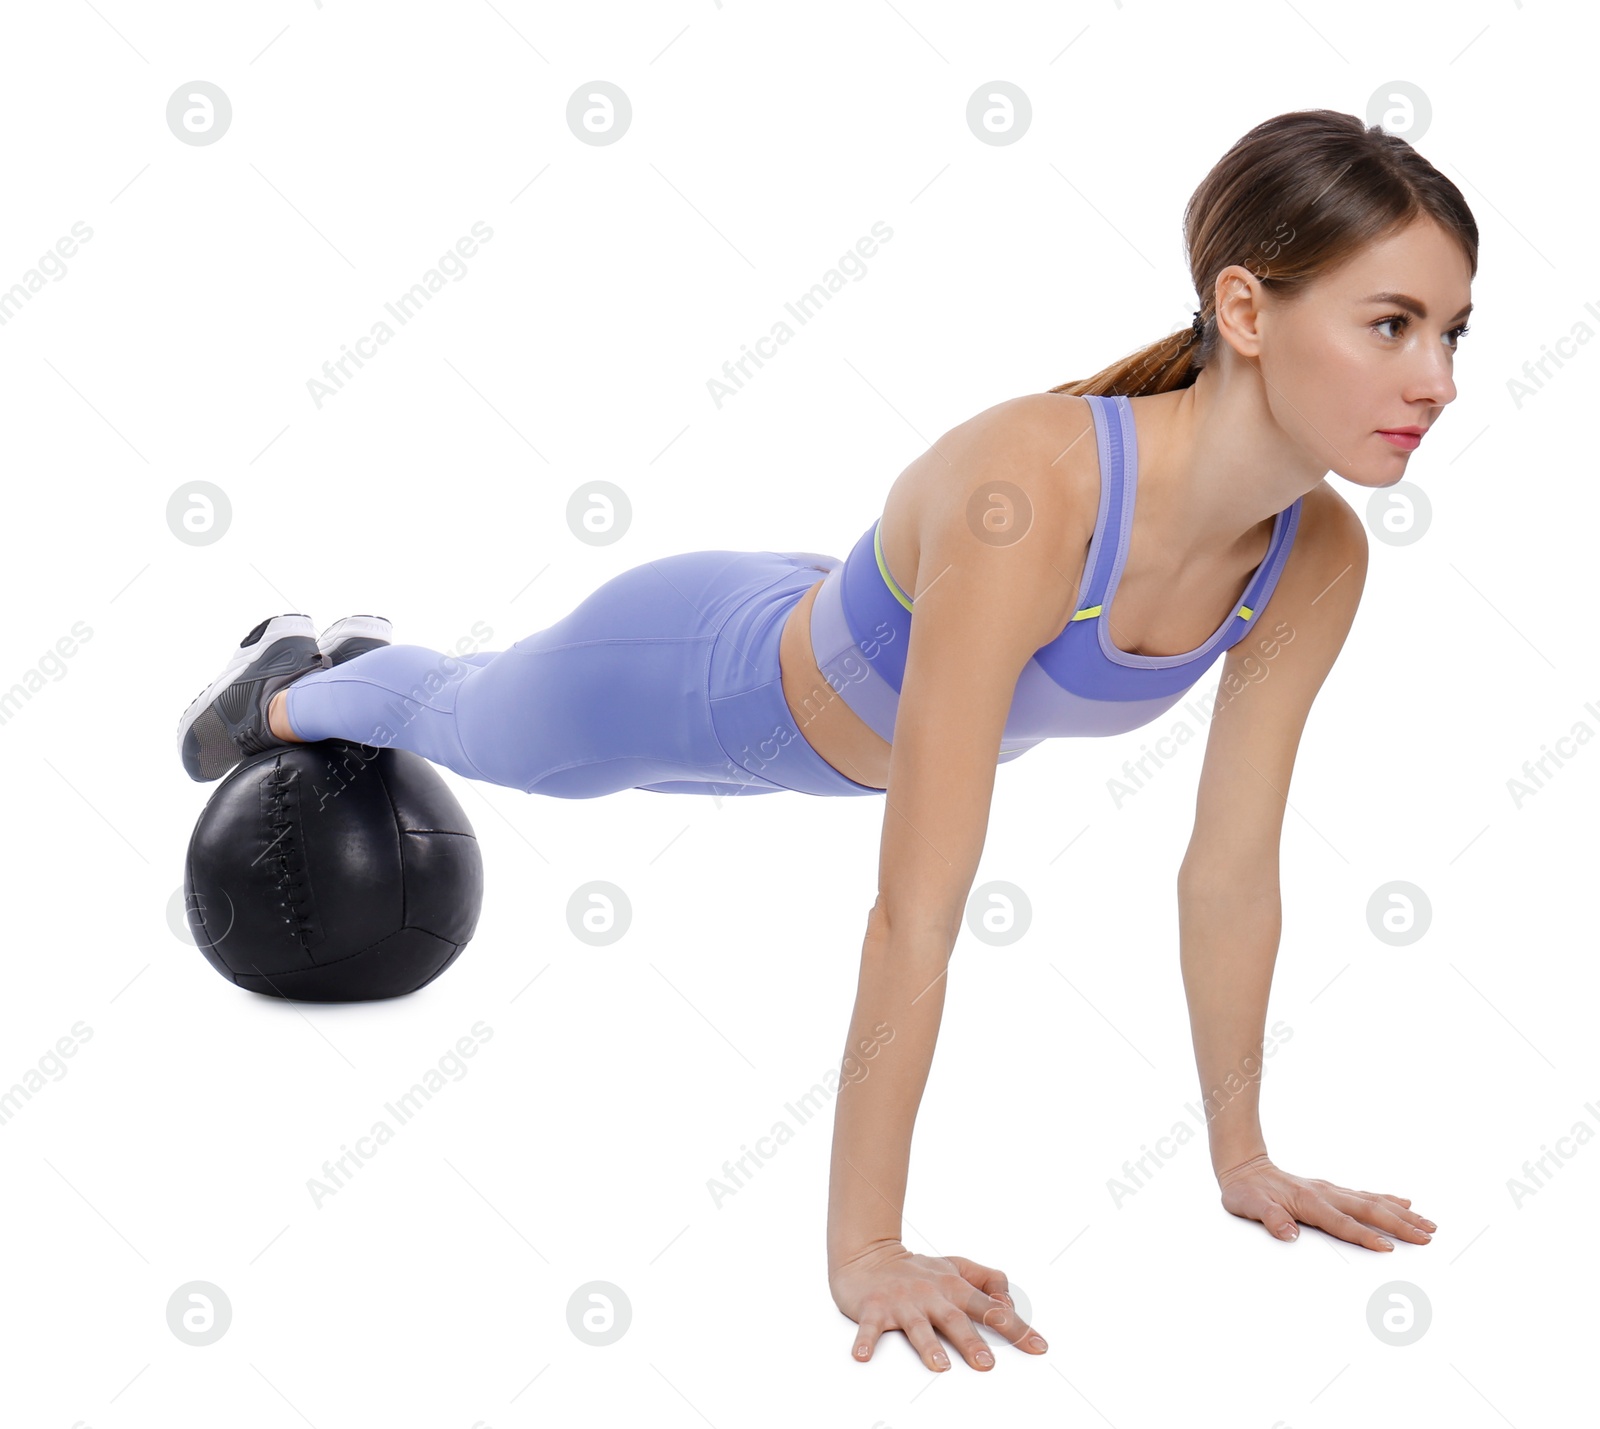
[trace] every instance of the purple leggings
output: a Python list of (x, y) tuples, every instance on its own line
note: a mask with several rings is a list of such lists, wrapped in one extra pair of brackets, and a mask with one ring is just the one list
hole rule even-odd
[(806, 590), (836, 559), (808, 554), (712, 550), (676, 555), (631, 568), (602, 584), (562, 619), (500, 651), (456, 656), (413, 645), (390, 645), (302, 677), (288, 687), (284, 711), (297, 737), (404, 748), (465, 776), (557, 798), (591, 798), (628, 788), (732, 796), (791, 790), (818, 795), (879, 794), (883, 790), (853, 781), (827, 764), (807, 742), (788, 708), (781, 686), (779, 640), (785, 618)]

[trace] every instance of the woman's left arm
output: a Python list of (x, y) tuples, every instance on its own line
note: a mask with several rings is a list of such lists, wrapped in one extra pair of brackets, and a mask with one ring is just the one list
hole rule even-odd
[(1403, 1198), (1357, 1191), (1283, 1171), (1270, 1160), (1258, 1115), (1263, 1060), (1277, 1049), (1265, 1026), (1268, 997), (1282, 924), (1277, 855), (1293, 762), (1310, 706), (1344, 643), (1361, 597), (1367, 565), (1367, 536), (1359, 518), (1336, 492), (1322, 484), (1304, 497), (1294, 547), (1261, 619), (1264, 625), (1226, 653), (1200, 777), (1193, 835), (1178, 875), (1180, 957), (1212, 1159), (1226, 1210), (1259, 1221), (1280, 1238), (1293, 1239), (1300, 1221), (1374, 1249), (1393, 1249), (1384, 1233), (1424, 1244), (1434, 1228)]

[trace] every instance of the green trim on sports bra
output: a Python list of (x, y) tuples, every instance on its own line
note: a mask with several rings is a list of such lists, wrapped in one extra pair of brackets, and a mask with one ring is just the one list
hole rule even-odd
[[(904, 608), (910, 611), (914, 609), (913, 601), (898, 585), (888, 570), (881, 543), (881, 515), (874, 527), (874, 552), (877, 566), (886, 586)], [(1070, 617), (1071, 621), (1093, 618), (1101, 614), (1103, 606), (1099, 604), (1079, 610)], [(1251, 607), (1242, 604), (1237, 608), (1236, 615), (1248, 621), (1255, 614)]]
[(874, 550), (877, 566), (887, 587), (905, 609), (913, 611), (913, 600), (903, 592), (891, 575), (887, 567), (881, 544), (881, 516), (874, 528)]

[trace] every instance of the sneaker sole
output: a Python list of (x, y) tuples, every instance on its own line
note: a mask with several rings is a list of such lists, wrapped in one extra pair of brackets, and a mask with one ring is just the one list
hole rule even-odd
[(235, 730), (253, 717), (262, 679), (304, 668), (319, 658), (313, 621), (303, 614), (276, 615), (256, 627), (245, 638), (220, 675), (188, 705), (178, 724), (177, 741), (184, 768), (191, 778), (202, 783), (220, 778), (238, 763), (242, 756), (232, 737)]

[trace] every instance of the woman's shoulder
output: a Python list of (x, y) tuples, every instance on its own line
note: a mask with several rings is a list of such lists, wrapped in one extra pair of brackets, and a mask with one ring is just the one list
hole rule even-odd
[(953, 430), (957, 432), (969, 431), (975, 436), (993, 442), (1027, 445), (1052, 441), (1064, 435), (1076, 435), (1092, 428), (1093, 420), (1087, 398), (1062, 393), (1036, 392), (1011, 397), (982, 410)]
[(1091, 538), (1099, 502), (1098, 461), (1089, 404), (1081, 398), (1045, 393), (1010, 398), (985, 409), (943, 433), (903, 472), (888, 495), (880, 531), (882, 553), (890, 571), (903, 590), (920, 591), (938, 573), (970, 553), (972, 539), (1014, 553), (1010, 566), (1029, 587), (1028, 604), (1053, 620), (1055, 595), (1067, 600), (1071, 591), (1058, 574), (1063, 563), (1071, 566)]
[(1081, 525), (1086, 512), (1091, 526), (1099, 493), (1098, 458), (1090, 404), (1081, 397), (1052, 393), (1031, 393), (1003, 400), (979, 412), (940, 437), (931, 450), (940, 458), (929, 466), (936, 477), (923, 515), (967, 525), (985, 509), (1016, 505), (1015, 518), (1027, 525), (1042, 524), (1057, 542)]
[(1364, 569), (1368, 552), (1367, 529), (1362, 517), (1340, 493), (1324, 478), (1292, 504), (1299, 509), (1289, 562), (1303, 564), (1334, 558), (1342, 563), (1359, 562)]
[(978, 412), (943, 433), (925, 454), (936, 471), (952, 474), (957, 484), (969, 483), (973, 476), (1003, 478), (1008, 473), (1021, 486), (1058, 489), (1065, 474), (1080, 469), (1085, 446), (1094, 458), (1093, 421), (1087, 400), (1065, 394), (1029, 393), (1000, 401)]

